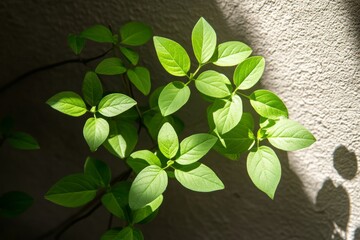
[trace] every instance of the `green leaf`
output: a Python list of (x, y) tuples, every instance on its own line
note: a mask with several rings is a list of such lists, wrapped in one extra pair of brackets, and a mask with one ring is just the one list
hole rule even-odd
[(212, 63), (218, 66), (234, 66), (239, 64), (245, 60), (245, 59), (251, 55), (252, 51), (250, 47), (243, 43), (238, 41), (227, 41), (229, 42), (225, 42), (218, 45), (215, 57), (215, 61)]
[(106, 233), (101, 236), (101, 240), (134, 240), (133, 235), (133, 229), (130, 227), (126, 227), (122, 229), (120, 228), (114, 228), (107, 231)]
[(121, 74), (126, 72), (126, 67), (124, 67), (122, 63), (120, 58), (114, 57), (110, 57), (112, 58), (107, 58), (102, 60), (97, 66), (95, 70), (95, 71), (97, 74), (108, 75), (116, 75)]
[(175, 161), (180, 164), (185, 165), (191, 164), (197, 161), (207, 154), (217, 141), (217, 138), (209, 134), (201, 133), (199, 134), (195, 134), (188, 137), (183, 140), (180, 144), (180, 156)]
[(206, 63), (213, 55), (215, 51), (217, 39), (216, 41), (216, 34), (214, 30), (211, 26), (205, 19), (201, 17), (194, 27), (192, 33), (192, 44), (194, 52), (196, 58), (200, 64)]
[(193, 191), (202, 192), (210, 192), (220, 190), (225, 188), (222, 182), (212, 170), (208, 167), (203, 164), (195, 163), (191, 165), (182, 166), (175, 169), (175, 177), (184, 187), (189, 189)]
[(174, 129), (170, 123), (166, 122), (167, 123), (164, 123), (159, 132), (158, 137), (158, 142), (159, 148), (163, 155), (169, 159), (172, 159), (176, 154), (179, 148), (179, 144), (178, 137), (175, 130)]
[(32, 205), (34, 201), (32, 197), (27, 194), (28, 193), (17, 191), (10, 191), (12, 192), (7, 192), (0, 196), (0, 216), (6, 217), (10, 218), (18, 216), (26, 211)]
[(267, 90), (264, 90), (260, 89), (262, 90), (257, 90), (253, 92), (250, 96), (250, 102), (255, 111), (261, 116), (266, 117), (266, 118), (275, 120), (280, 118), (283, 117), (287, 118), (288, 116), (288, 111), (285, 105), (279, 97), (273, 93)]
[(111, 171), (107, 164), (104, 162), (100, 160), (90, 157), (89, 156), (86, 160), (84, 167), (84, 174), (88, 176), (93, 178), (96, 183), (98, 187), (106, 187), (110, 184), (111, 178)]
[(13, 131), (14, 125), (14, 120), (13, 118), (9, 116), (6, 116), (2, 118), (0, 122), (0, 135), (1, 133), (4, 137), (5, 136), (9, 134)]
[(95, 198), (97, 190), (97, 186), (93, 179), (83, 174), (75, 174), (64, 177), (52, 186), (45, 196), (46, 199), (56, 204), (66, 207), (78, 207), (86, 204)]
[(222, 98), (230, 96), (232, 91), (231, 83), (228, 78), (224, 75), (212, 70), (209, 70), (204, 72), (199, 75), (195, 82), (196, 88), (202, 93), (208, 96), (216, 98)]
[(253, 131), (254, 129), (254, 120), (251, 114), (247, 112), (243, 112), (242, 118), (241, 119), (239, 123), (240, 125), (244, 126), (249, 129)]
[(7, 136), (6, 140), (11, 146), (17, 149), (26, 150), (32, 150), (39, 149), (40, 147), (37, 141), (30, 135), (26, 133), (22, 132), (12, 132)]
[(134, 173), (139, 173), (143, 169), (148, 166), (151, 165), (156, 165), (160, 167), (161, 167), (161, 163), (158, 157), (153, 153), (148, 150), (140, 150), (131, 154), (129, 158), (126, 161), (129, 166), (136, 172)]
[(247, 170), (250, 177), (255, 186), (259, 189), (265, 193), (272, 199), (274, 198), (274, 195), (281, 178), (281, 167), (280, 162), (275, 153), (272, 149), (266, 146), (262, 146), (253, 151), (250, 152), (247, 158)]
[(120, 46), (119, 48), (121, 52), (131, 63), (131, 64), (136, 65), (138, 64), (139, 58), (139, 54), (133, 50), (125, 47)]
[(301, 149), (308, 147), (313, 144), (316, 140), (314, 136), (303, 126), (295, 121), (284, 118), (276, 121), (274, 125), (266, 129), (266, 134), (269, 141), (272, 145), (279, 149), (286, 151), (293, 151)]
[(98, 104), (102, 97), (103, 93), (103, 88), (100, 80), (95, 72), (89, 71), (85, 75), (82, 87), (82, 91), (85, 101), (91, 106), (95, 106)]
[(76, 55), (79, 55), (83, 49), (85, 45), (85, 40), (84, 38), (77, 35), (71, 34), (69, 34), (67, 39), (68, 43), (69, 46)]
[(158, 209), (161, 205), (163, 201), (163, 195), (158, 196), (155, 200), (148, 204), (144, 207), (139, 209), (132, 212), (132, 223), (138, 223), (140, 222), (149, 216)]
[(129, 195), (129, 204), (131, 209), (136, 210), (144, 207), (153, 201), (161, 195), (165, 190), (168, 184), (168, 180), (166, 172), (160, 167), (155, 165), (151, 165), (143, 169), (136, 177), (132, 184)]
[(128, 69), (127, 74), (127, 75), (129, 79), (134, 85), (137, 89), (145, 95), (147, 95), (150, 93), (151, 87), (150, 73), (148, 69), (144, 67), (136, 67), (133, 69)]
[(152, 31), (151, 28), (143, 23), (139, 22), (129, 22), (121, 27), (120, 29), (121, 43), (126, 45), (135, 46), (143, 45), (144, 44), (151, 39), (152, 35)]
[(144, 240), (144, 238), (142, 232), (138, 229), (133, 229), (133, 240)]
[(150, 108), (153, 109), (158, 108), (158, 102), (159, 96), (162, 91), (164, 87), (165, 86), (163, 86), (156, 88), (150, 95), (149, 100)]
[(101, 199), (102, 204), (103, 204), (108, 211), (117, 217), (123, 220), (127, 220), (128, 217), (126, 212), (125, 209), (128, 204), (128, 200), (130, 188), (131, 184), (128, 182), (120, 182), (112, 186), (110, 191), (103, 195)]
[(76, 117), (80, 116), (86, 113), (87, 111), (85, 103), (79, 95), (73, 92), (69, 91), (65, 91), (57, 94), (50, 98), (46, 103), (52, 107), (54, 109), (68, 115)]
[(177, 111), (183, 106), (185, 105), (188, 100), (190, 96), (190, 88), (186, 85), (183, 83), (178, 81), (174, 81), (165, 86), (161, 93), (160, 94), (158, 102), (159, 107), (161, 112), (163, 116), (167, 116)]
[(81, 37), (97, 42), (102, 43), (113, 43), (114, 41), (113, 36), (110, 30), (106, 27), (102, 25), (95, 25), (86, 29), (82, 32), (80, 34)]
[(166, 71), (171, 74), (175, 76), (186, 76), (188, 71), (190, 70), (190, 59), (185, 49), (181, 45), (174, 41), (166, 38), (155, 36), (153, 39), (156, 52), (160, 62)]
[(89, 118), (86, 122), (83, 129), (83, 134), (86, 141), (89, 146), (91, 151), (96, 151), (99, 146), (106, 140), (109, 134), (109, 126), (108, 122), (104, 119), (100, 118)]
[(259, 56), (254, 56), (247, 59), (237, 66), (234, 73), (233, 79), (235, 84), (238, 90), (239, 89), (244, 90), (249, 89), (255, 85), (258, 82), (262, 75), (264, 71), (265, 65), (265, 61), (263, 57)]
[(102, 98), (98, 106), (98, 111), (103, 115), (107, 117), (113, 117), (118, 115), (126, 111), (131, 108), (137, 104), (135, 100), (128, 96), (124, 94), (118, 93), (114, 93), (112, 94), (107, 95), (103, 98)]
[(237, 126), (241, 119), (243, 110), (241, 98), (237, 95), (234, 95), (231, 100), (223, 99), (218, 99), (209, 107), (209, 111), (210, 121), (213, 121), (217, 130), (220, 134), (224, 134), (228, 132), (236, 126)]
[(247, 151), (253, 146), (255, 137), (251, 130), (249, 129), (240, 123), (231, 130), (228, 132), (224, 134), (217, 134), (219, 141), (214, 145), (214, 149), (218, 152), (224, 155), (228, 155), (230, 154), (235, 155), (233, 154), (238, 155)]
[(104, 147), (111, 153), (116, 156), (120, 158), (126, 158), (132, 152), (136, 145), (138, 140), (137, 128), (131, 123), (123, 121), (118, 121), (116, 122), (111, 122), (110, 127), (110, 133), (108, 138), (104, 144)]

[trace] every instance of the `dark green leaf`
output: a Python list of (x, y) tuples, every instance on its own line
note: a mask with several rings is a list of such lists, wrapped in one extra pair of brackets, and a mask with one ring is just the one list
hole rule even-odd
[(113, 117), (122, 113), (126, 111), (137, 104), (135, 100), (128, 96), (124, 94), (118, 93), (115, 93), (107, 95), (106, 96), (102, 98), (98, 106), (98, 111), (103, 115), (109, 117)]
[(243, 43), (238, 41), (231, 41), (222, 43), (217, 47), (216, 56), (214, 56), (215, 60), (215, 61), (212, 63), (218, 66), (234, 66), (239, 64), (244, 61), (247, 57), (249, 57), (252, 52), (252, 50), (250, 47)]
[(145, 44), (146, 42), (150, 40), (152, 36), (152, 32), (151, 28), (143, 23), (139, 22), (129, 22), (121, 27), (120, 29), (121, 43), (124, 44), (132, 46), (137, 46)]
[(86, 113), (87, 111), (85, 103), (79, 95), (73, 92), (68, 91), (62, 92), (61, 92), (55, 95), (45, 102), (52, 107), (54, 109), (68, 115), (76, 117), (80, 116)]
[(97, 186), (93, 179), (83, 174), (73, 174), (75, 175), (70, 175), (63, 178), (53, 185), (47, 193), (46, 192), (45, 198), (50, 201), (59, 205), (66, 207), (78, 207), (86, 204), (95, 198), (97, 190)]
[(194, 52), (196, 58), (200, 64), (206, 63), (213, 56), (216, 46), (216, 34), (214, 30), (211, 26), (205, 19), (201, 17), (194, 27), (192, 33), (192, 44)]
[(114, 41), (113, 36), (110, 30), (106, 27), (102, 25), (95, 25), (86, 29), (82, 32), (81, 32), (80, 36), (86, 39), (88, 39), (96, 42), (105, 43), (113, 43)]
[(281, 167), (280, 162), (275, 153), (272, 149), (266, 146), (262, 146), (254, 151), (250, 152), (247, 158), (247, 170), (250, 177), (255, 186), (268, 195), (272, 199), (273, 199), (277, 187), (280, 181), (281, 175)]
[(137, 65), (139, 60), (139, 54), (133, 50), (125, 47), (121, 47), (120, 45), (120, 48), (119, 48), (122, 53), (133, 65)]
[(25, 212), (33, 203), (33, 198), (26, 193), (24, 192), (14, 191), (10, 191), (12, 192), (7, 192), (0, 196), (0, 216), (12, 218), (17, 216)]
[(160, 37), (155, 36), (153, 40), (154, 40), (155, 49), (160, 62), (166, 71), (175, 76), (186, 76), (188, 71), (190, 70), (190, 59), (185, 49), (181, 45), (174, 41), (166, 38)]
[(83, 134), (86, 141), (89, 146), (91, 151), (96, 151), (99, 146), (106, 140), (109, 134), (109, 126), (108, 122), (104, 119), (100, 118), (89, 118), (86, 122), (83, 129)]
[(216, 98), (222, 98), (230, 96), (232, 91), (231, 83), (228, 78), (224, 75), (212, 70), (209, 70), (204, 72), (199, 75), (195, 82), (196, 88), (202, 93), (208, 96)]
[(129, 204), (131, 209), (136, 210), (144, 207), (153, 201), (161, 195), (165, 190), (168, 184), (168, 180), (166, 172), (158, 166), (152, 165), (143, 169), (136, 177), (131, 187), (129, 195)]
[(181, 107), (185, 105), (188, 100), (190, 96), (190, 90), (188, 86), (183, 83), (178, 81), (174, 81), (165, 86), (165, 87), (160, 94), (158, 102), (159, 107), (161, 112), (163, 116), (167, 116), (179, 110)]
[(295, 121), (283, 118), (275, 122), (273, 126), (266, 128), (266, 134), (269, 141), (275, 147), (285, 151), (293, 151), (301, 149), (308, 147), (313, 144), (316, 140), (314, 136), (303, 126)]
[(235, 84), (238, 90), (239, 89), (244, 90), (249, 89), (255, 85), (258, 82), (262, 75), (264, 71), (265, 65), (265, 61), (263, 57), (259, 56), (254, 56), (247, 59), (237, 66), (234, 73), (233, 79)]
[(175, 177), (184, 187), (194, 191), (201, 192), (210, 192), (220, 190), (225, 188), (222, 182), (212, 170), (208, 167), (203, 164), (195, 163), (191, 165), (182, 166), (175, 169)]
[(69, 46), (76, 55), (79, 55), (83, 49), (85, 45), (85, 40), (84, 38), (77, 35), (71, 34), (69, 34), (67, 39), (68, 43)]
[(85, 101), (91, 106), (95, 106), (98, 104), (102, 97), (103, 93), (103, 88), (100, 80), (95, 72), (89, 71), (85, 75), (82, 87), (82, 91)]
[(128, 217), (126, 212), (125, 209), (128, 204), (128, 200), (130, 188), (131, 184), (128, 182), (119, 182), (119, 183), (112, 186), (110, 191), (105, 194), (101, 199), (102, 203), (110, 213), (123, 220), (127, 220)]
[(106, 233), (101, 236), (101, 240), (134, 240), (133, 235), (133, 229), (130, 227), (126, 227), (122, 229), (120, 228), (114, 228), (107, 231)]
[(101, 61), (97, 66), (95, 70), (95, 71), (97, 74), (108, 75), (116, 75), (121, 74), (126, 72), (126, 68), (123, 65), (120, 59), (116, 57), (111, 57), (113, 58), (107, 58)]
[(94, 158), (90, 157), (89, 156), (86, 160), (84, 167), (84, 174), (88, 176), (93, 178), (96, 183), (98, 187), (106, 187), (110, 184), (111, 178), (111, 171), (107, 164), (104, 162)]
[(40, 147), (37, 141), (30, 135), (26, 133), (22, 132), (11, 132), (6, 139), (7, 142), (13, 147), (17, 149), (26, 150), (30, 150), (39, 149)]
[(127, 75), (129, 79), (134, 85), (137, 89), (145, 95), (147, 95), (150, 93), (151, 87), (150, 73), (148, 69), (144, 67), (136, 67), (132, 69), (128, 69), (127, 74)]

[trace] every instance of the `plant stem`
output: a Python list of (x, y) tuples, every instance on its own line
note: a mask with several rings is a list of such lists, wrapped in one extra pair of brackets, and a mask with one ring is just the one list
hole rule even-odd
[(250, 100), (250, 96), (243, 94), (244, 93), (237, 92), (238, 94)]
[(64, 65), (71, 63), (81, 63), (85, 65), (90, 62), (98, 59), (104, 56), (113, 49), (111, 48), (106, 51), (96, 56), (84, 59), (80, 58), (71, 59), (58, 62), (35, 68), (27, 72), (26, 72), (12, 80), (0, 87), (0, 93), (4, 92), (12, 87), (17, 84), (21, 82), (28, 77), (38, 72), (44, 71), (47, 70)]

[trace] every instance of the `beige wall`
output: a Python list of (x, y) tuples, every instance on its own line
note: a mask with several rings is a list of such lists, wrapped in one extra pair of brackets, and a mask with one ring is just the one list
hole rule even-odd
[[(190, 51), (190, 36), (192, 27), (200, 16), (205, 17), (217, 31), (220, 41), (231, 40), (242, 40), (254, 49), (254, 54), (263, 55), (268, 63), (260, 86), (275, 92), (283, 98), (289, 109), (291, 118), (300, 122), (313, 132), (318, 140), (311, 148), (288, 154), (280, 153), (283, 169), (283, 177), (274, 201), (270, 200), (253, 186), (246, 173), (244, 161), (232, 162), (213, 154), (204, 161), (214, 167), (226, 186), (225, 191), (207, 194), (188, 192), (175, 183), (171, 183), (165, 196), (165, 202), (157, 219), (143, 228), (146, 239), (178, 239), (273, 240), (360, 239), (360, 204), (359, 177), (357, 170), (360, 151), (360, 22), (358, 0), (268, 1), (233, 0), (193, 1), (152, 1), (138, 0), (128, 1), (112, 0), (98, 1), (40, 0), (26, 1), (2, 0), (0, 4), (1, 84), (5, 84), (22, 73), (33, 68), (73, 57), (66, 45), (66, 37), (69, 32), (77, 32), (95, 23), (109, 24), (114, 28), (128, 20), (141, 20), (153, 26), (155, 34), (172, 38), (183, 44)], [(36, 203), (27, 213), (15, 220), (0, 220), (0, 239), (33, 239), (55, 226), (77, 210), (59, 207), (45, 201), (42, 196), (53, 183), (64, 175), (81, 171), (85, 158), (89, 153), (82, 137), (82, 125), (84, 120), (64, 116), (50, 109), (43, 103), (55, 93), (64, 90), (79, 91), (85, 67), (79, 64), (71, 64), (35, 74), (4, 92), (0, 96), (1, 115), (10, 114), (16, 119), (18, 129), (30, 132), (39, 139), (42, 149), (35, 152), (24, 152), (14, 151), (6, 147), (0, 150), (0, 192), (19, 188), (35, 196)], [(99, 209), (93, 217), (82, 222), (67, 232), (63, 239), (98, 239), (107, 226), (108, 216), (103, 209)], [(171, 80), (155, 59), (152, 44), (141, 51), (146, 58), (144, 65), (150, 67), (153, 78), (159, 85)], [(191, 115), (188, 126), (195, 131), (204, 127), (202, 111), (205, 105), (192, 101), (191, 110), (181, 112), (185, 116)], [(103, 151), (97, 154), (112, 165), (114, 174), (122, 172), (123, 165)], [(85, 54), (92, 57), (103, 50), (95, 46)], [(108, 88), (119, 85), (116, 81), (108, 79), (104, 82)]]

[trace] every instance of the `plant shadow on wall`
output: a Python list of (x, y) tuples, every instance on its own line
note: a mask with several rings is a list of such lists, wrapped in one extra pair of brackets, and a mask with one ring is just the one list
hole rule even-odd
[[(349, 196), (345, 188), (341, 185), (337, 186), (333, 183), (332, 179), (328, 179), (323, 184), (317, 195), (315, 209), (326, 214), (327, 219), (333, 224), (333, 233), (330, 239), (346, 240), (351, 233), (347, 232), (347, 227), (349, 222), (350, 210), (351, 209)], [(345, 181), (349, 181), (355, 178), (358, 172), (358, 164), (356, 156), (354, 152), (350, 152), (345, 146), (341, 145), (335, 149), (333, 156), (333, 164), (338, 173)], [(358, 240), (359, 238), (358, 230), (356, 230), (354, 240)]]

